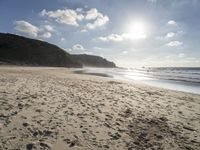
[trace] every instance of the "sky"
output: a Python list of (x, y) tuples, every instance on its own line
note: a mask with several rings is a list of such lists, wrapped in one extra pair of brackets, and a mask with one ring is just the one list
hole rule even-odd
[(118, 66), (123, 67), (200, 67), (200, 0), (0, 0), (0, 32), (7, 33), (11, 33), (20, 35), (49, 42), (57, 45), (66, 51), (72, 54), (85, 54), (98, 55), (115, 62)]

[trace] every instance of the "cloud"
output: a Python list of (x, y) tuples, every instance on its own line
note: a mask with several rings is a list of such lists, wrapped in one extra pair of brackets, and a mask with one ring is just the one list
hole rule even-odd
[(52, 26), (48, 25), (43, 25), (39, 30), (39, 37), (46, 38), (51, 38), (52, 37), (52, 33), (56, 31), (55, 30)]
[(63, 48), (65, 51), (72, 52), (72, 49), (71, 48), (67, 49), (69, 48)]
[(77, 8), (76, 11), (78, 12), (82, 12), (83, 10), (83, 8)]
[(177, 47), (183, 45), (183, 43), (179, 41), (172, 41), (168, 43), (167, 42), (166, 46), (173, 47)]
[(54, 32), (54, 28), (53, 27), (49, 25), (45, 25), (44, 28), (45, 30), (50, 32)]
[(106, 24), (109, 20), (108, 16), (104, 16), (102, 13), (98, 12), (99, 11), (95, 8), (94, 8), (90, 9), (90, 10), (86, 12), (85, 19), (88, 20), (96, 20), (92, 23), (87, 23), (86, 26), (88, 29), (95, 29), (97, 27), (104, 26), (102, 25)]
[(104, 48), (99, 47), (95, 47), (97, 46), (93, 47), (93, 49), (98, 50), (102, 50)]
[(82, 54), (92, 55), (94, 53), (89, 51), (84, 51)]
[(168, 32), (170, 33), (167, 33), (166, 38), (172, 38), (176, 36), (176, 33), (172, 32)]
[(65, 51), (71, 52), (73, 54), (86, 54), (90, 55), (94, 53), (90, 51), (89, 51), (83, 47), (84, 46), (80, 44), (76, 44), (72, 46), (72, 48), (65, 49), (67, 50)]
[(85, 50), (85, 48), (80, 44), (76, 44), (72, 46), (72, 49), (75, 50)]
[(168, 33), (164, 36), (159, 36), (155, 37), (156, 40), (163, 41), (167, 41), (171, 39), (173, 39), (179, 35), (179, 32), (175, 33), (176, 32), (170, 32)]
[(39, 28), (26, 21), (22, 20), (18, 21), (16, 21), (14, 22), (15, 26), (15, 30), (19, 31), (20, 32), (25, 33), (32, 37), (37, 37), (38, 36)]
[(83, 23), (85, 27), (85, 28), (90, 29), (96, 29), (96, 28), (104, 25), (109, 21), (109, 17), (101, 13), (95, 8), (93, 8), (87, 11), (85, 11), (81, 8), (77, 8), (76, 10), (70, 9), (60, 9), (53, 11), (46, 11), (45, 9), (40, 12), (40, 16), (46, 17), (54, 20), (59, 23), (74, 26), (79, 26), (81, 23), (78, 23), (82, 21), (82, 25)]
[(100, 14), (96, 8), (93, 8), (88, 11), (87, 12), (85, 18), (86, 20), (90, 20), (95, 19), (100, 15), (102, 15), (101, 12)]
[(107, 36), (102, 37), (104, 36), (100, 37), (99, 37), (96, 39), (103, 41), (107, 41), (105, 42), (110, 41), (115, 42), (119, 42), (123, 40), (123, 37), (121, 35), (115, 34), (111, 34)]
[(169, 20), (167, 24), (171, 26), (177, 26), (177, 25), (176, 21), (172, 20)]
[(41, 38), (48, 38), (52, 37), (52, 32), (54, 32), (55, 31), (52, 26), (48, 25), (41, 26), (40, 28), (36, 26), (35, 26), (28, 22), (23, 20), (19, 20), (21, 21), (16, 21), (14, 22), (15, 26), (14, 29), (20, 32), (25, 33), (29, 36), (31, 37), (38, 38), (38, 37)]
[(106, 42), (111, 42), (109, 41), (114, 42), (119, 42), (127, 40), (141, 40), (146, 38), (148, 36), (144, 34), (130, 33), (132, 34), (128, 33), (124, 33), (122, 34), (112, 34), (105, 36), (98, 37), (97, 40), (103, 41)]
[(41, 37), (45, 38), (49, 38), (53, 35), (49, 32), (46, 32), (42, 34)]
[(59, 9), (55, 11), (46, 11), (44, 8), (40, 13), (41, 16), (45, 16), (49, 18), (55, 19), (56, 22), (60, 23), (74, 26), (78, 26), (77, 20), (78, 21), (79, 21), (83, 19), (85, 17), (81, 14), (78, 14), (75, 10), (69, 9), (62, 9), (64, 10)]

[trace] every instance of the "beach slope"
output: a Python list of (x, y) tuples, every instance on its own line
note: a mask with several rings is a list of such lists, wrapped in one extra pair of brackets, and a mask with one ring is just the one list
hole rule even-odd
[(183, 150), (198, 150), (200, 146), (200, 95), (191, 94), (167, 90), (134, 83), (128, 83), (122, 82), (109, 78), (86, 75), (74, 74), (71, 70), (63, 68), (15, 67), (0, 67), (0, 149), (29, 149), (41, 149), (66, 150), (70, 149), (75, 150), (87, 150), (110, 149), (129, 150), (133, 149), (140, 150), (146, 149)]

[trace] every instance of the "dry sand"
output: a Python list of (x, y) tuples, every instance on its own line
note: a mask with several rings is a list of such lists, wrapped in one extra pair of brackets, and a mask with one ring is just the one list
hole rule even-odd
[(4, 150), (25, 149), (42, 149), (46, 150), (50, 149), (57, 150), (96, 150), (100, 149), (129, 150), (133, 149), (138, 150), (152, 149), (157, 150), (173, 150), (177, 149), (186, 150), (196, 150), (200, 149), (200, 95), (190, 94), (151, 87), (134, 83), (125, 83), (120, 81), (116, 81), (108, 78), (74, 74), (69, 69), (59, 68), (3, 67), (0, 70), (0, 149)]

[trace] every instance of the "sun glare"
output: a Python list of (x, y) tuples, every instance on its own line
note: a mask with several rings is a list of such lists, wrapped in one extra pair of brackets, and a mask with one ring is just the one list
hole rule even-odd
[(147, 36), (147, 28), (145, 23), (140, 21), (135, 21), (130, 23), (129, 23), (126, 29), (126, 32), (125, 36), (130, 39), (145, 39)]

